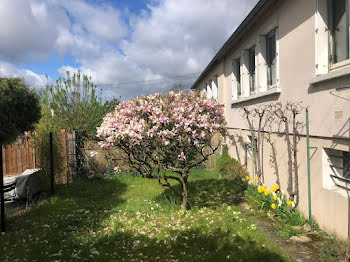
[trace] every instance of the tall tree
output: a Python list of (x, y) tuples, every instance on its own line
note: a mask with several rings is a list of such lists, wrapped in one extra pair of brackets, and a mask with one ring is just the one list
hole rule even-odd
[(41, 115), (40, 111), (39, 98), (32, 89), (31, 91), (21, 78), (0, 78), (0, 144), (9, 143), (15, 140), (20, 135), (27, 131), (30, 131), (34, 129), (34, 124), (39, 121)]
[(78, 130), (83, 139), (91, 139), (96, 137), (96, 126), (100, 125), (103, 117), (107, 112), (112, 110), (111, 106), (115, 106), (119, 103), (119, 99), (112, 99), (111, 103), (108, 102), (102, 103), (101, 93), (98, 93), (97, 87), (93, 83), (90, 76), (80, 74), (80, 72), (72, 74), (67, 71), (67, 77), (58, 79), (55, 85), (47, 85), (46, 88), (39, 91), (44, 112), (50, 115), (45, 119), (51, 122), (50, 125), (55, 129), (66, 129), (67, 131)]

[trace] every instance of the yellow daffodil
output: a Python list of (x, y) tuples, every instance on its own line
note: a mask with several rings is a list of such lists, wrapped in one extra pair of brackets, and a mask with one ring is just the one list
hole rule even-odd
[(276, 205), (273, 203), (272, 205), (271, 203), (271, 208), (274, 209), (276, 209)]
[(262, 189), (260, 185), (257, 189), (259, 193), (262, 193)]
[(255, 180), (258, 180), (258, 176), (255, 176)]
[(287, 200), (287, 205), (290, 206), (292, 206), (293, 203), (290, 199), (288, 202)]
[(276, 202), (278, 198), (277, 195), (274, 195), (273, 198)]
[(247, 176), (244, 178), (248, 181), (249, 180), (249, 176)]
[(279, 185), (277, 185), (272, 187), (271, 186), (271, 190), (274, 192), (278, 190), (279, 189)]
[(267, 196), (271, 193), (270, 189), (266, 189), (264, 192), (265, 196)]
[(255, 178), (252, 182), (255, 183), (256, 182)]

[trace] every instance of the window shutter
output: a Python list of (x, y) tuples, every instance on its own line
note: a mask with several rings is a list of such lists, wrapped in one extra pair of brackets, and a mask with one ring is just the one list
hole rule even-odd
[(212, 97), (212, 90), (210, 84), (211, 83), (207, 83), (207, 99), (211, 99)]
[(241, 81), (242, 93), (242, 97), (247, 97), (250, 95), (249, 76), (249, 50), (245, 49), (247, 50), (243, 50), (241, 58)]
[(327, 0), (317, 0), (316, 5), (317, 3), (317, 8), (315, 18), (315, 75), (318, 75), (328, 73), (329, 53), (329, 34), (328, 27)]
[(219, 77), (215, 76), (214, 77), (212, 80), (212, 95), (215, 100), (218, 100), (218, 78)]
[(279, 29), (278, 26), (275, 30), (276, 44), (276, 83), (279, 87), (280, 81), (280, 69), (279, 64), (280, 58), (279, 53), (280, 55), (279, 42)]
[(264, 35), (260, 35), (258, 39), (258, 57), (259, 65), (258, 63), (259, 81), (259, 85), (258, 83), (259, 88), (259, 92), (265, 92), (267, 89), (267, 57), (266, 40), (266, 36)]
[(255, 44), (255, 72), (254, 76), (255, 90), (258, 94), (259, 91), (258, 90), (259, 85), (258, 80), (258, 76), (259, 72), (258, 69), (259, 65), (258, 64), (259, 62), (258, 57), (259, 53), (258, 46), (257, 48), (258, 42), (256, 46)]

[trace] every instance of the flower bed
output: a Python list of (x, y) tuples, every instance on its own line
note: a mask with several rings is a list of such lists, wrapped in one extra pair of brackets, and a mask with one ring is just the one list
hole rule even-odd
[(280, 188), (278, 184), (270, 188), (265, 185), (258, 182), (258, 177), (251, 179), (246, 175), (247, 188), (245, 192), (246, 197), (250, 202), (253, 206), (261, 210), (261, 212), (266, 212), (268, 216), (272, 219), (277, 220), (277, 227), (280, 231), (281, 235), (287, 237), (302, 234), (304, 231), (303, 225), (306, 223), (306, 219), (296, 207), (294, 202), (287, 199), (284, 193)]

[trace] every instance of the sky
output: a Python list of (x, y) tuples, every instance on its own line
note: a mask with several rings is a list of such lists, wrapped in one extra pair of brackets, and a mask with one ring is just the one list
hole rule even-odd
[(135, 0), (0, 0), (0, 77), (22, 77), (31, 86), (37, 89), (43, 88), (46, 84), (66, 75), (66, 71), (75, 72), (79, 71), (92, 77), (93, 82), (102, 90), (103, 99), (107, 100), (120, 96), (123, 100), (146, 94), (162, 92), (174, 84), (191, 85), (207, 65), (216, 53), (259, 0)]

